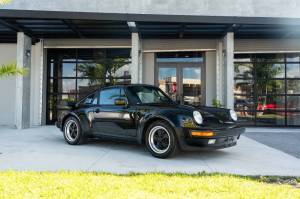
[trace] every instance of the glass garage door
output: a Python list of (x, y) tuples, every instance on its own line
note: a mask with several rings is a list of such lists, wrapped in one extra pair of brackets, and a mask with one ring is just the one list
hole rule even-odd
[(294, 53), (290, 54), (235, 54), (235, 88), (234, 92), (235, 96), (235, 109), (238, 113), (241, 119), (245, 125), (268, 126), (300, 126), (300, 53)]
[(57, 106), (64, 102), (72, 102), (77, 101), (91, 92), (105, 85), (126, 84), (130, 84), (131, 80), (130, 69), (131, 64), (130, 49), (49, 49), (47, 53), (48, 57), (47, 90), (47, 124), (53, 124), (56, 120), (59, 109)]

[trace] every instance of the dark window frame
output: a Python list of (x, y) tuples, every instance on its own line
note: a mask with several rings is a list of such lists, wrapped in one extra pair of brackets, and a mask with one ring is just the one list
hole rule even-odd
[[(90, 91), (79, 92), (78, 88), (79, 80), (101, 80), (105, 83), (100, 86), (95, 85), (95, 90), (99, 89), (100, 87), (110, 85), (107, 81), (112, 79), (117, 80), (115, 84), (130, 84), (131, 78), (131, 74), (117, 77), (94, 78), (87, 76), (81, 77), (78, 70), (78, 66), (81, 64), (91, 64), (96, 63), (93, 59), (93, 55), (88, 54), (88, 56), (84, 57), (80, 54), (81, 49), (48, 49), (47, 54), (47, 85), (46, 100), (47, 98), (46, 107), (46, 124), (53, 124), (58, 112), (62, 110), (56, 107), (59, 97), (65, 95), (75, 96), (75, 100), (76, 102), (80, 101), (86, 97), (94, 91), (88, 92)], [(97, 58), (97, 63), (104, 63), (102, 64), (112, 63), (116, 63), (131, 64), (131, 59), (130, 48), (122, 49), (111, 49), (102, 49), (107, 57), (103, 58)], [(50, 82), (52, 81), (53, 84), (57, 84), (58, 80), (75, 80), (75, 87), (74, 91), (68, 92), (59, 92), (54, 90)], [(72, 76), (58, 76), (52, 66), (55, 67), (55, 64), (75, 64), (75, 74)], [(118, 55), (114, 57), (110, 55), (110, 57), (108, 52), (114, 50), (121, 50), (128, 51), (127, 55), (125, 55), (125, 51), (121, 56)], [(114, 61), (120, 58), (126, 59), (124, 61)], [(91, 52), (96, 49), (87, 49)], [(52, 120), (50, 117), (50, 112), (52, 112)], [(51, 99), (55, 101), (50, 102)], [(122, 82), (117, 81), (121, 80)], [(86, 58), (86, 60), (83, 59)]]
[[(253, 95), (249, 94), (234, 94), (235, 98), (237, 96), (242, 96), (247, 97), (247, 99), (252, 97), (254, 101), (254, 110), (251, 110), (247, 112), (255, 113), (254, 124), (256, 126), (271, 126), (269, 125), (257, 125), (258, 122), (257, 117), (257, 113), (262, 112), (256, 108), (255, 107), (256, 104), (258, 104), (258, 96), (264, 96), (269, 97), (267, 96), (280, 97), (284, 97), (284, 110), (275, 110), (274, 113), (280, 113), (284, 112), (285, 116), (284, 121), (284, 125), (275, 125), (279, 127), (300, 127), (300, 123), (299, 125), (288, 125), (288, 119), (287, 114), (290, 113), (300, 113), (300, 110), (296, 110), (292, 111), (287, 107), (287, 98), (290, 96), (299, 96), (300, 98), (300, 93), (298, 94), (288, 94), (287, 90), (288, 90), (287, 86), (288, 88), (287, 82), (291, 80), (296, 80), (300, 81), (300, 77), (293, 78), (287, 77), (287, 65), (290, 64), (300, 64), (300, 60), (298, 61), (287, 61), (288, 57), (289, 57), (290, 53), (278, 53), (277, 55), (281, 56), (283, 57), (283, 61), (262, 61), (262, 62), (257, 60), (257, 55), (264, 55), (262, 54), (258, 54), (252, 53), (254, 54), (249, 54), (250, 56), (249, 57), (250, 61), (237, 61), (236, 57), (233, 65), (240, 64), (249, 64), (253, 65), (253, 72), (252, 70), (253, 77), (241, 78), (243, 77), (236, 77), (236, 73), (234, 76), (234, 81), (239, 80), (249, 81), (249, 80), (253, 81), (254, 84), (253, 89)], [(261, 94), (259, 95), (255, 85), (257, 81), (258, 80), (256, 66), (259, 64), (280, 64), (284, 65), (284, 77), (273, 78), (269, 78), (269, 80), (279, 80), (284, 81), (284, 93), (268, 94)], [(240, 109), (236, 109), (236, 111), (243, 111)], [(300, 56), (300, 52), (296, 54)], [(238, 55), (240, 54), (235, 54)]]

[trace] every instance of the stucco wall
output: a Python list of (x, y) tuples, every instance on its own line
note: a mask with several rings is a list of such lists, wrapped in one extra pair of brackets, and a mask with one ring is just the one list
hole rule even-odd
[[(15, 108), (16, 82), (16, 78), (14, 77), (6, 77), (1, 79), (0, 80), (0, 126), (4, 125), (7, 126), (14, 126), (15, 114)], [(0, 44), (0, 64), (16, 63), (16, 44)]]
[(205, 70), (202, 71), (205, 72), (205, 84), (204, 82), (205, 87), (202, 91), (203, 93), (203, 97), (205, 97), (205, 105), (210, 106), (212, 106), (212, 103), (213, 99), (216, 99), (216, 51), (210, 51), (205, 53)]
[(44, 71), (43, 70), (43, 46), (41, 42), (39, 42), (32, 46), (32, 50), (31, 69), (31, 73), (30, 104), (30, 122), (31, 126), (34, 126), (41, 125), (41, 120), (42, 114), (41, 116), (42, 100), (42, 95), (46, 93), (42, 91), (43, 84), (42, 79), (42, 75)]
[(201, 51), (211, 50), (215, 50), (216, 48), (216, 44), (217, 40), (215, 39), (144, 39), (142, 43), (143, 45), (142, 50), (145, 52), (169, 51), (178, 51), (176, 50), (185, 51), (185, 50), (192, 51), (190, 50), (196, 51), (203, 50)]
[(131, 48), (131, 40), (129, 39), (45, 39), (43, 44), (45, 48)]
[(238, 39), (240, 40), (235, 40), (235, 52), (300, 52), (300, 39)]
[(142, 83), (154, 85), (155, 83), (155, 53), (144, 53), (143, 56), (143, 79)]
[(268, 17), (300, 17), (300, 0), (269, 0), (265, 1), (257, 0), (192, 0), (185, 1), (181, 0), (100, 0), (90, 0), (86, 1), (80, 0), (70, 0), (66, 1), (56, 0), (12, 0), (12, 3), (2, 7), (7, 9), (34, 10), (62, 11), (108, 13), (154, 14), (173, 15), (187, 15), (210, 16), (225, 16)]
[[(43, 73), (42, 68), (42, 47), (40, 43), (35, 44), (37, 45), (32, 46), (32, 54), (30, 76), (31, 74), (30, 99), (30, 125), (32, 126), (41, 125), (41, 99), (42, 95), (41, 93), (42, 81), (41, 74)], [(9, 77), (0, 79), (0, 126), (6, 126), (15, 127), (15, 108), (16, 86), (16, 77)], [(16, 63), (16, 44), (0, 44), (0, 64)]]

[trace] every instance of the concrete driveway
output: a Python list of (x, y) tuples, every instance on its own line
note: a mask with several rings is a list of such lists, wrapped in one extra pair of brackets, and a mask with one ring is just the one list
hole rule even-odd
[(34, 128), (20, 131), (12, 129), (0, 129), (0, 170), (24, 170), (47, 171), (65, 170), (88, 171), (100, 171), (117, 173), (140, 172), (156, 172), (160, 171), (169, 172), (174, 172), (195, 173), (204, 171), (207, 172), (217, 172), (247, 175), (271, 175), (300, 176), (300, 159), (283, 152), (260, 143), (244, 136), (242, 136), (237, 146), (222, 150), (206, 152), (183, 152), (171, 159), (164, 160), (155, 158), (150, 155), (144, 147), (136, 144), (121, 143), (106, 141), (91, 141), (87, 144), (78, 146), (71, 146), (65, 143), (61, 132), (52, 126)]
[(255, 128), (248, 128), (246, 133), (244, 135), (261, 143), (289, 154), (297, 158), (300, 158), (300, 129), (281, 129), (283, 128), (277, 129)]

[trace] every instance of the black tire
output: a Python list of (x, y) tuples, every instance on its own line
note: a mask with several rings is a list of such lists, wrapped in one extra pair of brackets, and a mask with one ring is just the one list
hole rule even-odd
[[(75, 145), (82, 144), (86, 141), (86, 138), (84, 137), (80, 123), (76, 117), (70, 116), (65, 120), (63, 128), (63, 132), (64, 138), (67, 143), (71, 145)], [(72, 125), (75, 129), (76, 127), (76, 135), (71, 133), (70, 132), (70, 125)]]
[(165, 159), (174, 156), (178, 151), (178, 144), (177, 139), (175, 135), (174, 129), (166, 122), (162, 121), (157, 121), (153, 123), (147, 128), (147, 130), (145, 136), (145, 141), (147, 148), (151, 154), (155, 157)]

